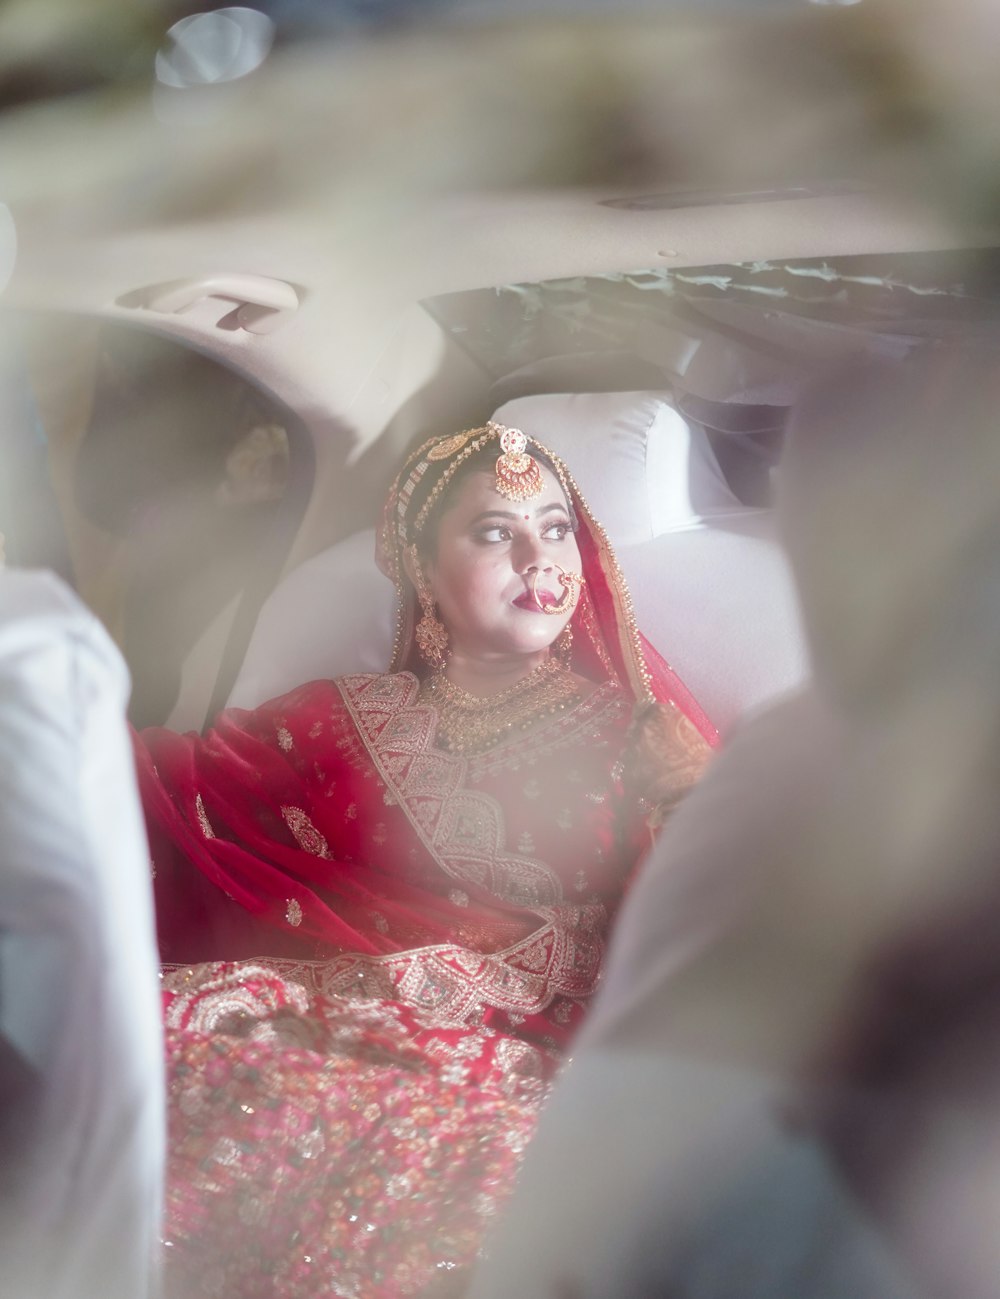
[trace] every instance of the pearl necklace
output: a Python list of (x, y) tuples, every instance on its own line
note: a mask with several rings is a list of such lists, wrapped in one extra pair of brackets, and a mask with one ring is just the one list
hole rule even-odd
[(581, 691), (573, 675), (554, 658), (550, 657), (506, 690), (484, 697), (473, 695), (451, 682), (442, 668), (424, 680), (420, 687), (420, 699), (438, 711), (436, 746), (447, 751), (466, 754), (481, 753), (517, 733), (529, 730), (541, 719), (567, 709), (581, 698)]

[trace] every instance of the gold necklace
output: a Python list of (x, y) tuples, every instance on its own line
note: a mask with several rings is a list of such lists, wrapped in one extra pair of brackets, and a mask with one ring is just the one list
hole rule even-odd
[(442, 668), (421, 682), (419, 698), (436, 709), (438, 716), (436, 743), (439, 748), (456, 753), (481, 753), (517, 733), (527, 731), (541, 719), (567, 709), (581, 698), (581, 691), (573, 675), (554, 658), (549, 657), (524, 677), (503, 691), (484, 697), (473, 695), (450, 681)]

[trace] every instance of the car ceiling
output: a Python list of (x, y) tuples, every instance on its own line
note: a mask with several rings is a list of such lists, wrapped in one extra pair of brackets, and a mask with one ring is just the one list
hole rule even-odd
[[(851, 10), (786, 13), (780, 4), (749, 17), (651, 15), (499, 22), (393, 30), (373, 40), (280, 43), (257, 71), (231, 83), (173, 90), (141, 69), (98, 91), (20, 105), (5, 112), (0, 171), (18, 230), (19, 254), (5, 298), (10, 306), (120, 319), (182, 339), (244, 371), (300, 413), (316, 438), (318, 502), (382, 440), (396, 447), (422, 426), (455, 423), (491, 378), (420, 302), (493, 286), (632, 272), (991, 243), (992, 233), (956, 221), (898, 165), (889, 188), (879, 184), (896, 155), (894, 138), (879, 125), (885, 108), (856, 65), (860, 28)], [(221, 274), (262, 275), (291, 286), (299, 302), (271, 334), (228, 328), (234, 303), (211, 293), (179, 313), (149, 309), (156, 287)], [(320, 516), (303, 531), (307, 550), (324, 540)]]
[[(984, 84), (920, 63), (939, 32), (925, 21), (936, 0), (879, 0), (850, 6), (784, 5), (629, 6), (520, 15), (481, 3), (432, 4), (433, 22), (404, 21), (400, 6), (261, 1), (254, 9), (275, 15), (275, 41), (258, 68), (233, 80), (176, 86), (154, 74), (175, 17), (196, 16), (198, 4), (153, 0), (141, 9), (107, 0), (14, 0), (0, 11), (0, 200), (12, 213), (17, 242), (4, 304), (42, 324), (33, 351), (64, 414), (84, 389), (94, 321), (122, 322), (178, 340), (242, 373), (297, 414), (315, 445), (315, 489), (287, 562), (293, 564), (369, 518), (378, 485), (399, 447), (422, 429), (459, 427), (480, 413), (505, 365), (454, 328), (473, 298), (479, 323), (511, 294), (545, 303), (572, 282), (596, 302), (607, 286), (628, 280), (674, 294), (684, 269), (719, 279), (732, 264), (834, 266), (845, 257), (994, 246), (990, 139), (967, 129), (968, 113), (982, 109)], [(241, 326), (241, 298), (232, 294), (233, 277), (293, 295), (268, 333)], [(776, 329), (787, 312), (757, 310), (748, 332), (746, 305), (701, 294), (694, 306), (715, 332), (753, 333), (765, 316)], [(961, 34), (966, 0), (956, 0), (941, 31)], [(178, 310), (177, 282), (201, 285)], [(313, 24), (322, 10), (329, 25), (327, 38)], [(968, 108), (955, 84), (976, 89)], [(702, 373), (725, 374), (714, 359)]]

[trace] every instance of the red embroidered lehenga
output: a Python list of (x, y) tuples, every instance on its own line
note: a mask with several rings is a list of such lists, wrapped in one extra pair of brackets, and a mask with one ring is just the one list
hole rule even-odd
[(661, 704), (655, 749), (669, 794), (690, 785), (715, 735), (679, 682), (637, 634), (619, 570), (603, 533), (560, 464), (578, 518), (586, 591), (574, 615), (574, 669), (599, 684), (592, 694), (519, 736), (471, 756), (436, 747), (436, 713), (418, 694), (411, 605), (398, 562), (398, 494), (387, 509), (382, 555), (402, 595), (394, 673), (311, 683), (252, 712), (225, 712), (205, 738), (146, 731), (136, 747), (152, 849), (164, 975), (171, 1137), (166, 1226), (168, 1291), (179, 1297), (298, 1299), (331, 1295), (376, 1299), (459, 1292), (491, 1216), (506, 1196), (550, 1079), (596, 985), (609, 921), (648, 838), (647, 807), (634, 780), (634, 704), (656, 698)]

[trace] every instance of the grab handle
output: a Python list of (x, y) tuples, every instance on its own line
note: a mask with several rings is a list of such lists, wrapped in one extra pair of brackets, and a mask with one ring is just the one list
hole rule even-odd
[(155, 286), (144, 295), (143, 305), (149, 310), (166, 314), (179, 314), (187, 311), (206, 298), (219, 298), (236, 303), (235, 324), (251, 333), (262, 334), (272, 330), (299, 307), (299, 296), (294, 287), (285, 281), (257, 275), (233, 273), (215, 273), (178, 280)]

